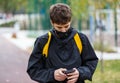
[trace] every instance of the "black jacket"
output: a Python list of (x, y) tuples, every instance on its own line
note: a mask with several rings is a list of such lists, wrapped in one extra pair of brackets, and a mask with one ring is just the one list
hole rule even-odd
[(46, 58), (42, 55), (42, 51), (44, 46), (46, 43), (48, 39), (48, 34), (46, 34), (37, 38), (35, 42), (34, 48), (29, 59), (27, 72), (31, 78), (32, 79), (38, 82), (43, 83), (66, 83), (65, 81), (63, 82), (59, 82), (54, 79), (54, 70), (60, 68), (65, 68), (69, 69), (73, 68), (77, 68), (80, 74), (78, 81), (75, 83), (84, 83), (84, 80), (89, 79), (87, 80), (92, 80), (92, 77), (97, 65), (98, 61), (98, 59), (88, 39), (84, 34), (80, 33), (79, 34), (81, 38), (83, 47), (82, 53), (80, 54), (73, 37), (77, 31), (73, 29), (69, 35), (66, 39), (62, 39), (62, 40), (58, 38), (54, 32), (54, 30), (50, 31), (52, 32), (52, 36), (51, 41), (49, 47), (48, 57)]

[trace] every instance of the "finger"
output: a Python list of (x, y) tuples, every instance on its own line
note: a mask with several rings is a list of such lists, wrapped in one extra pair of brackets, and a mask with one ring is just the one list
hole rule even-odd
[(77, 72), (79, 72), (78, 69), (74, 68), (72, 69), (75, 70)]
[(78, 75), (74, 75), (72, 76), (68, 76), (67, 80), (68, 78), (68, 80), (78, 78)]
[(79, 75), (78, 74), (80, 73), (74, 72), (70, 73), (68, 73), (67, 76)]
[(67, 69), (65, 68), (60, 68), (61, 71), (67, 71)]
[(78, 70), (75, 68), (73, 68), (75, 71), (71, 73), (66, 74), (69, 76), (74, 75), (75, 75), (79, 74)]
[(67, 75), (62, 72), (67, 71), (67, 69), (63, 68), (61, 68), (59, 73), (62, 75), (66, 75), (65, 76)]
[(68, 80), (67, 83), (74, 83), (78, 80), (76, 79), (70, 79), (72, 80)]
[(64, 71), (60, 71), (59, 74), (64, 76), (68, 76), (62, 72)]
[(75, 73), (71, 73), (67, 74), (67, 76), (71, 76), (76, 75), (78, 74), (74, 72)]

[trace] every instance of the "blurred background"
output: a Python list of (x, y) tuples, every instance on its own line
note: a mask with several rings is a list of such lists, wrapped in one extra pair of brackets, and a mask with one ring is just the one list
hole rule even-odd
[[(72, 19), (72, 26), (81, 32), (87, 35), (99, 59), (99, 63), (93, 77), (92, 83), (120, 83), (120, 65), (119, 67), (120, 61), (120, 9), (120, 0), (0, 0), (0, 53), (0, 83), (36, 83), (30, 79), (26, 72), (28, 60), (31, 52), (33, 48), (35, 39), (39, 36), (43, 34), (48, 32), (48, 30), (52, 29), (52, 27), (50, 23), (49, 12), (49, 8), (52, 4), (59, 3), (65, 3), (69, 5), (71, 7), (73, 16)], [(91, 83), (91, 82), (86, 80), (86, 83)]]

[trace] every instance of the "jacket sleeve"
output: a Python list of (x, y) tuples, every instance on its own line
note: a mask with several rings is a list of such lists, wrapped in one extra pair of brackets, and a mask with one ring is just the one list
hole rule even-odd
[(79, 80), (84, 80), (88, 79), (88, 80), (92, 81), (92, 77), (97, 65), (98, 61), (98, 59), (94, 51), (94, 50), (91, 45), (86, 35), (82, 34), (80, 35), (83, 47), (82, 54), (81, 52), (82, 63), (82, 67), (81, 65), (78, 69), (80, 76), (79, 75)]
[(42, 56), (42, 50), (43, 44), (40, 44), (45, 42), (40, 39), (38, 37), (35, 42), (34, 48), (31, 54), (29, 59), (28, 64), (27, 72), (31, 78), (31, 79), (41, 83), (45, 83), (49, 82), (53, 81), (51, 82), (55, 81), (54, 78), (54, 69), (50, 69), (52, 68), (46, 69), (45, 66), (45, 57)]

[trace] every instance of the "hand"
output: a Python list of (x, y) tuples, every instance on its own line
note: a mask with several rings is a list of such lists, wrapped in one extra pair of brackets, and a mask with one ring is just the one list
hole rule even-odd
[(65, 68), (61, 68), (56, 70), (55, 69), (54, 76), (55, 80), (60, 81), (64, 81), (67, 77), (67, 75), (62, 72), (67, 70)]
[(79, 71), (75, 68), (73, 68), (75, 71), (71, 73), (67, 74), (67, 81), (68, 79), (67, 83), (76, 83), (78, 79), (79, 75)]

